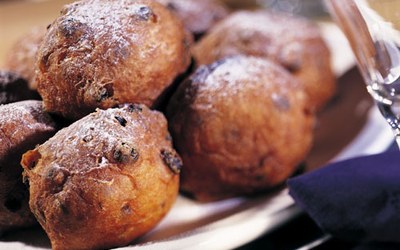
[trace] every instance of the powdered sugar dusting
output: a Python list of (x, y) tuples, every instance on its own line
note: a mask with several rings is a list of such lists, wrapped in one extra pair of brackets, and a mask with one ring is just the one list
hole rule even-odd
[(320, 33), (318, 27), (313, 25), (310, 21), (297, 17), (295, 18), (286, 14), (263, 11), (256, 11), (252, 12), (248, 11), (240, 11), (232, 15), (223, 22), (225, 22), (224, 27), (228, 27), (231, 26), (241, 30), (241, 35), (245, 37), (246, 33), (250, 38), (254, 33), (269, 34), (276, 39), (283, 38), (287, 39), (287, 37), (305, 39), (320, 38)]
[(30, 149), (34, 148), (35, 143), (41, 143), (53, 135), (56, 131), (57, 127), (55, 123), (48, 114), (44, 112), (41, 101), (34, 101), (31, 100), (13, 103), (4, 105), (0, 105), (0, 157), (8, 156), (15, 157), (14, 160), (8, 160), (7, 164), (18, 165), (19, 161), (14, 161), (24, 152), (20, 152), (21, 148)]
[(186, 98), (194, 98), (194, 104), (196, 108), (208, 112), (213, 109), (215, 103), (225, 103), (224, 99), (241, 100), (249, 100), (249, 98), (260, 98), (269, 99), (273, 102), (278, 102), (286, 96), (291, 96), (295, 98), (295, 102), (303, 103), (305, 96), (304, 88), (290, 73), (280, 66), (266, 59), (249, 56), (233, 56), (221, 60), (211, 65), (200, 67), (192, 77), (191, 83), (196, 91), (194, 96)]
[[(230, 94), (240, 93), (245, 88), (252, 88), (261, 85), (264, 90), (272, 87), (276, 88), (278, 85), (284, 92), (287, 87), (287, 78), (288, 72), (284, 71), (281, 67), (265, 59), (253, 57), (235, 56), (236, 57), (227, 58), (210, 73), (205, 80), (205, 82), (199, 85), (200, 89), (207, 92), (217, 93), (220, 95), (224, 95), (228, 87)], [(273, 82), (279, 84), (272, 84), (268, 82)]]
[(76, 58), (74, 59), (68, 56), (62, 60), (74, 60), (76, 68), (85, 66), (96, 60), (104, 60), (111, 64), (115, 65), (128, 58), (132, 50), (131, 46), (137, 43), (139, 34), (132, 32), (138, 22), (144, 22), (153, 17), (152, 11), (146, 4), (142, 4), (140, 1), (124, 0), (91, 0), (87, 1), (81, 1), (65, 6), (60, 17), (55, 22), (55, 27), (50, 27), (53, 31), (49, 36), (54, 36), (56, 32), (58, 38), (63, 38), (68, 47), (68, 53)]
[[(4, 105), (0, 105), (0, 111), (2, 115), (0, 115), (0, 128), (6, 124), (11, 122), (18, 123), (22, 126), (27, 127), (32, 131), (41, 130), (53, 130), (55, 126), (54, 122), (50, 118), (44, 111), (42, 107), (42, 102), (40, 101), (27, 100), (8, 104)], [(14, 133), (19, 133), (18, 128), (14, 129)]]
[[(39, 147), (39, 151), (44, 150), (43, 152), (50, 150), (51, 152), (52, 163), (67, 168), (70, 174), (82, 174), (101, 169), (108, 168), (119, 161), (121, 156), (122, 152), (127, 152), (140, 146), (141, 149), (148, 147), (152, 147), (154, 145), (137, 145), (138, 142), (149, 140), (145, 138), (146, 134), (142, 132), (148, 130), (147, 123), (140, 118), (141, 114), (127, 111), (126, 108), (117, 108), (115, 109), (99, 110), (85, 117), (66, 128), (61, 130), (44, 144)], [(59, 145), (62, 141), (62, 146)]]
[[(296, 62), (288, 61), (289, 59), (283, 58), (291, 51), (283, 52), (288, 47), (295, 51), (290, 59), (296, 61), (295, 57), (302, 58), (303, 53), (310, 54), (314, 49), (311, 43), (322, 43), (320, 31), (317, 26), (307, 20), (290, 16), (284, 14), (265, 11), (239, 11), (226, 18), (216, 25), (210, 31), (194, 48), (194, 54), (198, 62), (203, 63), (209, 63), (218, 58), (222, 58), (226, 56), (241, 54), (246, 54), (266, 57), (277, 62), (284, 61), (291, 67), (297, 67)], [(317, 45), (315, 49), (321, 48)]]

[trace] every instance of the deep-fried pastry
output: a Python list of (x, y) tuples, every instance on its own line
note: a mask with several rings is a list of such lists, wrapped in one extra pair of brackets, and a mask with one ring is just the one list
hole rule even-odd
[(155, 226), (170, 209), (178, 193), (179, 173), (182, 163), (172, 146), (171, 138), (167, 129), (167, 121), (161, 113), (149, 110), (145, 105), (128, 105), (121, 108), (98, 110), (67, 127), (43, 144), (23, 155), (22, 164), (25, 169), (24, 173), (30, 183), (30, 208), (50, 238), (53, 249), (102, 249), (126, 245)]
[(219, 21), (226, 17), (229, 13), (229, 11), (220, 1), (214, 0), (155, 0), (168, 8), (182, 20), (186, 28), (193, 34), (195, 38), (199, 38), (205, 33), (214, 25)]
[(187, 80), (181, 85), (173, 96), (167, 110), (167, 115), (177, 151), (181, 155), (184, 165), (181, 176), (181, 189), (202, 201), (217, 200), (245, 194), (251, 194), (271, 188), (281, 183), (293, 173), (300, 162), (304, 160), (311, 146), (314, 116), (306, 104), (305, 93), (301, 84), (282, 67), (261, 58), (239, 56), (220, 60), (208, 66), (202, 66)]
[(17, 40), (12, 47), (6, 57), (5, 67), (9, 70), (19, 74), (28, 81), (30, 89), (35, 90), (37, 89), (37, 85), (35, 79), (35, 70), (36, 56), (38, 48), (42, 41), (46, 33), (46, 27), (39, 26), (33, 28)]
[(182, 22), (162, 5), (154, 1), (148, 0), (83, 0), (68, 5), (61, 11), (61, 15), (54, 21), (48, 31), (38, 52), (37, 73), (38, 90), (43, 99), (46, 111), (60, 114), (66, 118), (77, 119), (93, 111), (98, 107), (104, 109), (125, 103), (142, 103), (152, 107), (156, 105), (160, 96), (179, 74), (184, 72), (190, 62), (190, 55), (189, 48), (191, 36), (184, 28)]
[(332, 96), (335, 90), (335, 79), (331, 68), (330, 59), (330, 52), (322, 37), (318, 27), (306, 20), (298, 17), (288, 16), (287, 14), (264, 11), (239, 11), (226, 18), (213, 27), (193, 48), (193, 54), (198, 64), (209, 64), (219, 59), (229, 56), (240, 54), (262, 57), (275, 61), (284, 67), (298, 78), (303, 84), (309, 99), (309, 106), (320, 110)]
[(30, 149), (34, 148), (36, 144), (42, 143), (54, 134), (57, 128), (56, 124), (48, 114), (44, 112), (41, 101), (23, 101), (0, 106), (0, 232), (18, 228), (32, 226), (36, 221), (28, 206), (29, 195), (28, 188), (22, 183), (22, 168), (19, 164), (23, 153)]

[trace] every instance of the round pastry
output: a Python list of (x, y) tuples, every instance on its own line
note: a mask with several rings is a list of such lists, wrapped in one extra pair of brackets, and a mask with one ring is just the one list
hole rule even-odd
[(36, 144), (44, 142), (56, 132), (56, 125), (49, 115), (43, 111), (42, 101), (23, 101), (0, 106), (0, 232), (12, 229), (31, 226), (37, 222), (30, 211), (28, 203), (29, 197), (28, 188), (23, 184), (22, 177), (22, 170), (20, 163), (22, 154), (28, 150), (34, 148)]
[(308, 109), (303, 88), (293, 76), (280, 66), (261, 58), (239, 56), (220, 60), (208, 66), (202, 66), (187, 80), (181, 85), (173, 96), (167, 110), (167, 116), (170, 123), (170, 129), (178, 152), (181, 156), (184, 164), (181, 175), (181, 190), (202, 201), (217, 200), (245, 194), (252, 194), (275, 186), (281, 183), (294, 172), (298, 165), (303, 161), (311, 146), (314, 116)]
[(155, 0), (164, 5), (180, 18), (183, 22), (185, 26), (194, 36), (197, 40), (199, 38), (205, 33), (215, 24), (227, 16), (229, 12), (227, 8), (220, 1), (214, 0), (200, 0), (202, 1), (194, 0)]
[(186, 32), (181, 21), (159, 3), (149, 0), (82, 0), (66, 6), (61, 12), (61, 16), (56, 19), (49, 29), (38, 52), (37, 73), (38, 90), (42, 97), (47, 111), (57, 113), (71, 119), (78, 119), (91, 112), (97, 107), (105, 109), (123, 103), (142, 103), (152, 107), (156, 105), (161, 94), (173, 81), (176, 76), (185, 71), (190, 62), (189, 48), (191, 35)]
[(129, 105), (121, 108), (98, 110), (60, 131), (53, 137), (35, 149), (24, 154), (21, 162), (25, 170), (24, 175), (29, 180), (30, 190), (30, 208), (50, 238), (53, 249), (103, 249), (126, 245), (155, 226), (170, 209), (178, 193), (179, 173), (182, 163), (172, 146), (171, 138), (167, 129), (167, 121), (161, 113), (149, 110), (145, 105)]
[(25, 100), (39, 100), (40, 98), (39, 94), (35, 91), (30, 89), (27, 81), (17, 74), (9, 71), (0, 70), (0, 104), (5, 104)]
[(332, 96), (335, 90), (335, 80), (330, 63), (330, 51), (322, 38), (318, 27), (306, 20), (281, 13), (276, 13), (264, 11), (239, 11), (225, 19), (213, 27), (207, 35), (202, 38), (193, 48), (193, 54), (198, 64), (208, 64), (227, 56), (243, 54), (267, 58), (280, 64), (297, 77), (303, 84), (309, 100), (309, 106), (320, 110), (324, 105)]
[(44, 37), (46, 32), (46, 27), (39, 26), (32, 29), (19, 39), (15, 43), (9, 52), (6, 57), (5, 66), (9, 70), (17, 73), (27, 80), (29, 84), (30, 89), (35, 90), (37, 89), (37, 85), (35, 81), (35, 70), (36, 56), (38, 48)]

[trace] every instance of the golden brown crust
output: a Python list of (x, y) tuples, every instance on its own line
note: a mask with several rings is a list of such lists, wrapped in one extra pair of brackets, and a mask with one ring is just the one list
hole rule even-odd
[(219, 1), (215, 0), (155, 0), (165, 6), (180, 18), (183, 22), (186, 28), (197, 38), (198, 38), (205, 33), (214, 25), (219, 21), (226, 17), (229, 13), (227, 7)]
[(37, 89), (37, 85), (35, 81), (35, 67), (37, 51), (46, 33), (46, 27), (39, 26), (33, 28), (25, 34), (21, 38), (17, 40), (9, 52), (6, 57), (5, 66), (8, 69), (19, 74), (28, 81), (30, 89), (35, 90)]
[(334, 93), (335, 89), (335, 80), (330, 63), (330, 52), (322, 38), (318, 28), (307, 20), (290, 16), (283, 14), (264, 11), (239, 11), (220, 22), (205, 36), (193, 47), (193, 54), (198, 64), (208, 64), (227, 56), (242, 54), (267, 58), (280, 64), (296, 76), (304, 84), (306, 92), (309, 98), (309, 103), (310, 107), (315, 107), (320, 110)]
[(182, 157), (184, 165), (181, 176), (181, 189), (191, 194), (196, 198), (203, 201), (216, 200), (244, 194), (250, 194), (267, 189), (281, 183), (294, 172), (297, 166), (305, 157), (311, 146), (314, 115), (308, 111), (305, 102), (305, 94), (301, 86), (289, 73), (279, 66), (260, 58), (250, 57), (234, 57), (219, 61), (208, 66), (202, 66), (186, 81), (182, 84), (172, 98), (167, 112), (171, 130), (177, 150)]
[(172, 82), (177, 75), (185, 71), (190, 61), (190, 55), (188, 48), (190, 41), (188, 34), (184, 29), (181, 21), (160, 4), (149, 0), (110, 0), (83, 0), (66, 6), (50, 28), (39, 50), (37, 64), (38, 70), (37, 79), (39, 92), (43, 98), (46, 110), (60, 114), (68, 118), (77, 119), (93, 111), (96, 107), (103, 108), (113, 107), (118, 104), (129, 102), (142, 103), (152, 107), (160, 95)]
[(22, 164), (30, 184), (30, 206), (38, 220), (46, 231), (51, 241), (53, 249), (100, 249), (126, 245), (155, 226), (171, 207), (177, 195), (179, 182), (180, 159), (172, 148), (166, 120), (161, 113), (150, 110), (143, 105), (132, 105), (116, 109), (100, 110), (85, 117), (59, 132), (49, 140), (35, 149), (24, 154)]
[(36, 221), (31, 213), (28, 205), (29, 195), (27, 188), (22, 181), (22, 169), (19, 163), (23, 153), (30, 149), (34, 148), (36, 144), (43, 142), (55, 133), (56, 126), (53, 120), (43, 111), (42, 102), (38, 101), (24, 101), (0, 106), (0, 232), (11, 229), (30, 226), (36, 223)]

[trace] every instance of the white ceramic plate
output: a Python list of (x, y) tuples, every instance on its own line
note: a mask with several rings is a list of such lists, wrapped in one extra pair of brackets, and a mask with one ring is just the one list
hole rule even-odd
[[(229, 249), (237, 247), (251, 241), (295, 216), (299, 211), (285, 189), (282, 189), (260, 197), (250, 199), (244, 198), (238, 198), (217, 202), (204, 204), (179, 196), (171, 211), (156, 228), (130, 246), (119, 249)], [(352, 137), (346, 138), (350, 143), (346, 143), (341, 149), (329, 157), (332, 161), (356, 156), (381, 152), (392, 142), (392, 133), (375, 107), (370, 109), (370, 105), (361, 100), (357, 107), (363, 115), (362, 126), (350, 133)], [(328, 23), (322, 23), (321, 28), (332, 52), (334, 69), (337, 76), (341, 76), (354, 66), (354, 59), (344, 37), (337, 27)], [(34, 228), (5, 234), (0, 240), (0, 249), (50, 249), (50, 244), (44, 232), (39, 228)], [(29, 20), (36, 20), (35, 15), (40, 15), (44, 13), (30, 11), (31, 18), (16, 22), (12, 20), (2, 20), (2, 27), (1, 32), (12, 31), (12, 36), (7, 40), (0, 41), (0, 60), (11, 42), (18, 34), (24, 32), (29, 25), (38, 24)], [(34, 4), (20, 3), (18, 8), (27, 9), (53, 9), (58, 7), (54, 6), (56, 1), (50, 1), (51, 3), (46, 2)], [(0, 4), (0, 17), (5, 19), (5, 14), (10, 12), (9, 9), (15, 9), (15, 6), (10, 5), (3, 8)], [(324, 145), (334, 144), (336, 142), (327, 140)], [(340, 127), (332, 133), (342, 134)], [(41, 16), (42, 21), (46, 20), (52, 13), (45, 17)], [(346, 126), (352, 126), (351, 118)], [(318, 153), (320, 143), (314, 151)], [(340, 116), (340, 112), (332, 115)], [(7, 26), (3, 26), (3, 21)]]

